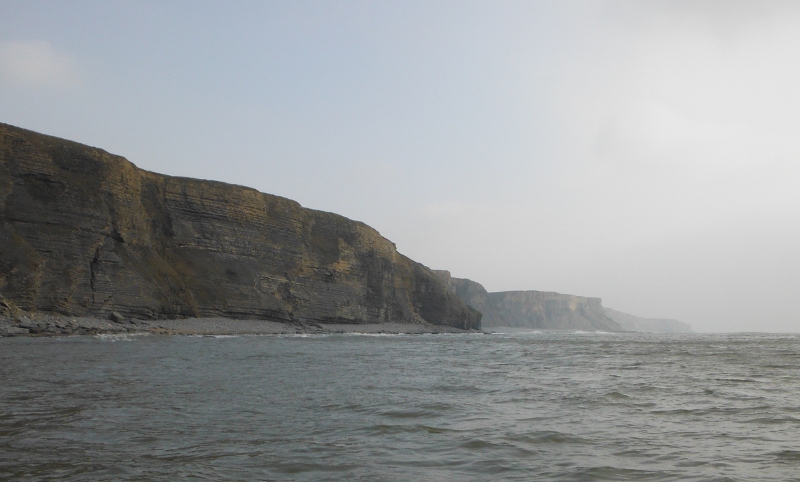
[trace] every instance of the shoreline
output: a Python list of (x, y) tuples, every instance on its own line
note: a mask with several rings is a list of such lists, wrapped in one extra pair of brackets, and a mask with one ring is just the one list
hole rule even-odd
[(401, 323), (345, 324), (296, 322), (285, 322), (250, 319), (236, 319), (221, 317), (147, 320), (114, 316), (108, 319), (80, 316), (69, 316), (47, 313), (27, 313), (19, 316), (0, 316), (0, 338), (24, 336), (33, 337), (45, 337), (108, 334), (143, 333), (174, 335), (260, 335), (364, 333), (369, 334), (431, 334), (454, 333), (483, 333), (483, 330), (464, 330), (444, 325)]

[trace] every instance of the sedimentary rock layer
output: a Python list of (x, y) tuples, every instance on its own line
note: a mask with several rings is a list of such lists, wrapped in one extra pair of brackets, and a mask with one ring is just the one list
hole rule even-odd
[(244, 187), (217, 182), (167, 176), (143, 171), (123, 158), (92, 147), (0, 124), (0, 304), (9, 309), (101, 316), (114, 312), (138, 318), (223, 317), (318, 323), (430, 323), (468, 329), (480, 327), (480, 313), (468, 307), (429, 269), (398, 253), (394, 244), (366, 225), (335, 214), (302, 208), (297, 202)]
[(435, 271), (438, 276), (447, 283), (453, 293), (457, 294), (463, 301), (483, 314), (482, 323), (483, 327), (498, 326), (517, 327), (539, 329), (587, 330), (623, 331), (622, 327), (606, 315), (600, 299), (549, 292), (531, 291), (487, 292), (479, 283), (466, 279), (453, 278), (448, 271)]

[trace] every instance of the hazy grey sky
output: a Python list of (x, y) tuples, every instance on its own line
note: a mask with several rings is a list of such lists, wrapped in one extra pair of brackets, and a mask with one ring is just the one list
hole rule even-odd
[(429, 266), (481, 282), (490, 291), (530, 289), (603, 297), (605, 306), (643, 316), (678, 318), (703, 331), (800, 331), (800, 2), (737, 1), (363, 2), (0, 1), (0, 121), (101, 147), (151, 171), (232, 182), (290, 198), (308, 207), (336, 212), (375, 227), (405, 254)]

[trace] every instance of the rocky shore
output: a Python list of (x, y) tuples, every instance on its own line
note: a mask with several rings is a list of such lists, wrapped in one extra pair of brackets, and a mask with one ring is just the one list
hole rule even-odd
[(114, 313), (107, 319), (88, 317), (65, 316), (56, 314), (34, 313), (14, 316), (0, 316), (0, 337), (29, 336), (64, 336), (110, 334), (143, 333), (181, 335), (245, 335), (299, 334), (368, 333), (374, 334), (473, 333), (480, 333), (480, 330), (463, 330), (448, 326), (428, 324), (381, 323), (369, 324), (351, 324), (287, 323), (274, 321), (221, 318), (197, 318), (146, 320), (123, 317)]

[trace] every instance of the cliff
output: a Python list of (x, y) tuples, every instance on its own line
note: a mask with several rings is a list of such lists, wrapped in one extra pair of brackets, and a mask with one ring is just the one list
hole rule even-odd
[(609, 308), (604, 308), (606, 315), (615, 321), (625, 329), (629, 331), (650, 332), (673, 333), (688, 333), (692, 332), (690, 324), (672, 319), (664, 319), (644, 318), (617, 311)]
[(483, 314), (482, 323), (483, 327), (496, 326), (519, 327), (537, 329), (583, 330), (624, 331), (622, 327), (606, 315), (600, 298), (592, 298), (548, 292), (532, 291), (487, 292), (479, 283), (465, 279), (453, 278), (448, 271), (434, 271), (446, 283), (452, 292), (457, 295), (467, 304)]
[(395, 245), (365, 224), (334, 214), (302, 208), (297, 202), (244, 187), (217, 182), (167, 176), (144, 171), (123, 158), (92, 147), (0, 124), (0, 307), (7, 310), (42, 311), (71, 315), (107, 316), (114, 312), (137, 318), (216, 317), (273, 320), (300, 323), (430, 323), (467, 329), (480, 327), (480, 313), (466, 306), (432, 271), (397, 252)]

